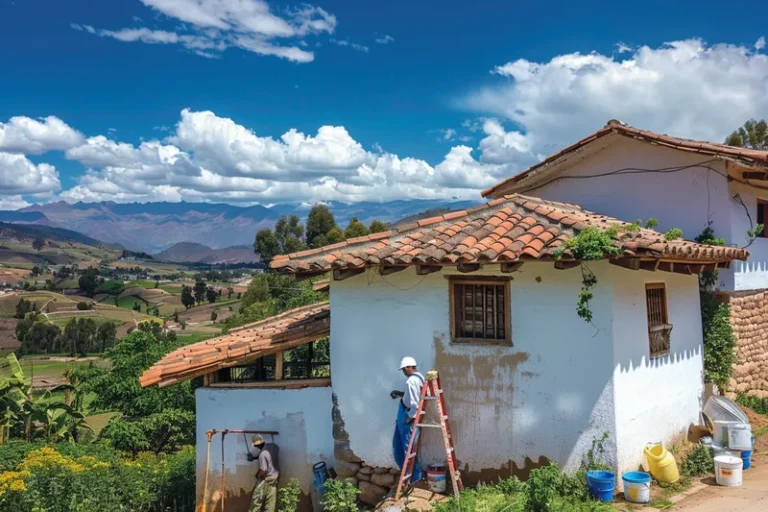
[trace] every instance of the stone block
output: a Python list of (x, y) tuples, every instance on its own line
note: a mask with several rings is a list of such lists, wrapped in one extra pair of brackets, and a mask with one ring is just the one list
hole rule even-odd
[(356, 477), (357, 474), (361, 467), (361, 463), (348, 462), (337, 460), (334, 468), (338, 476), (344, 478), (352, 477)]
[(360, 470), (360, 473), (367, 475), (370, 475), (374, 473), (374, 468), (371, 467), (364, 464)]
[(343, 422), (339, 423), (334, 422), (332, 429), (332, 435), (334, 440), (339, 441), (349, 441), (349, 435), (346, 430)]
[(361, 481), (371, 481), (372, 477), (372, 475), (371, 474), (367, 474), (360, 472), (358, 472), (356, 476)]
[(374, 473), (379, 474), (387, 473), (389, 470), (388, 468), (376, 467), (373, 469)]
[(371, 506), (377, 505), (388, 493), (388, 489), (374, 484), (370, 482), (362, 481), (359, 484), (360, 493), (359, 500)]
[(371, 478), (371, 482), (382, 487), (390, 488), (394, 486), (396, 482), (396, 476), (389, 473), (385, 473), (381, 474), (374, 474)]

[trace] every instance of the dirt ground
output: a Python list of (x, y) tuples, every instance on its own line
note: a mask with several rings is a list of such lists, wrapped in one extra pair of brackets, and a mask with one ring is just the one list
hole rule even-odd
[[(759, 414), (748, 408), (743, 406), (739, 406), (745, 411), (749, 418), (752, 431), (753, 432), (765, 427), (768, 426), (768, 416)], [(760, 453), (768, 452), (768, 433), (755, 439), (754, 451)]]
[(16, 350), (20, 345), (15, 335), (15, 330), (18, 320), (13, 318), (0, 318), (0, 353), (4, 353)]

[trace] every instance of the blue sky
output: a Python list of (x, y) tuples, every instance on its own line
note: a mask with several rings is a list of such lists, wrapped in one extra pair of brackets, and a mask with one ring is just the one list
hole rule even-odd
[[(488, 183), (511, 174), (596, 129), (613, 117), (642, 127), (690, 137), (721, 139), (747, 118), (768, 116), (768, 74), (763, 25), (747, 21), (767, 18), (768, 4), (758, 2), (746, 11), (721, 2), (547, 2), (316, 2), (312, 4), (255, 0), (118, 0), (112, 1), (0, 0), (0, 98), (0, 207), (11, 208), (34, 202), (114, 199), (120, 201), (191, 200), (250, 204), (301, 201), (473, 197)], [(287, 141), (280, 137), (291, 129), (305, 136)]]

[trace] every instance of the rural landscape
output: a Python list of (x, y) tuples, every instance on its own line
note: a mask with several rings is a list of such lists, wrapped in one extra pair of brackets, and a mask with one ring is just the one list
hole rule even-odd
[(733, 6), (707, 0), (652, 3), (580, 2), (369, 2), (273, 0), (0, 0), (0, 239), (0, 512), (721, 512), (763, 512), (768, 509), (768, 38), (768, 3)]

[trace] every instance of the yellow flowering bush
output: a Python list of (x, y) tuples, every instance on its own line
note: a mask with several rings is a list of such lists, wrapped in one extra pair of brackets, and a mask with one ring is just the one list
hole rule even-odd
[[(195, 474), (194, 449), (190, 447), (173, 454), (140, 453), (133, 459), (108, 447), (92, 445), (88, 448), (63, 443), (55, 445), (41, 446), (31, 450), (0, 444), (0, 460), (7, 454), (18, 461), (14, 464), (6, 458), (0, 469), (0, 512), (152, 512), (174, 506), (181, 512), (194, 509), (194, 480)], [(83, 450), (94, 453), (83, 454)]]

